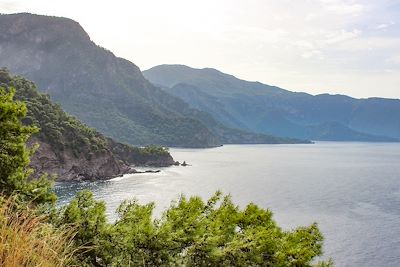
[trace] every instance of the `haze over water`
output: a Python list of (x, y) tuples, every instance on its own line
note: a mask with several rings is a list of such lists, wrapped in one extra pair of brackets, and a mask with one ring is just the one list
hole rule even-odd
[(56, 189), (61, 204), (65, 204), (79, 189), (88, 188), (93, 190), (97, 198), (106, 201), (109, 217), (114, 217), (113, 212), (122, 200), (136, 197), (143, 203), (154, 201), (157, 205), (156, 214), (160, 214), (165, 207), (181, 193), (188, 195), (200, 195), (206, 198), (218, 189), (231, 194), (235, 203), (243, 206), (251, 202), (272, 210), (279, 225), (286, 229), (317, 222), (325, 237), (325, 254), (323, 258), (333, 257), (336, 266), (400, 266), (400, 144), (374, 143), (357, 143), (319, 142), (313, 145), (231, 145), (210, 149), (170, 149), (175, 160), (188, 162), (192, 166), (184, 167), (169, 167), (156, 174), (137, 174), (114, 179), (110, 181), (80, 184), (57, 183)]

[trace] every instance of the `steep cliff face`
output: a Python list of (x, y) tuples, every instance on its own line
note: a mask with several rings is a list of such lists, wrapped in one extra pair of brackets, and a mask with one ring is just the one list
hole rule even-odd
[(13, 14), (11, 15), (0, 15), (0, 67), (6, 67), (13, 73), (22, 75), (36, 83), (41, 91), (47, 93), (68, 112), (90, 126), (118, 141), (134, 145), (143, 145), (156, 144), (170, 146), (205, 147), (219, 146), (219, 141), (205, 125), (195, 118), (191, 118), (177, 111), (176, 107), (186, 103), (154, 86), (144, 78), (138, 67), (125, 59), (119, 58), (109, 51), (96, 45), (78, 23), (69, 19), (28, 14)]
[(29, 146), (40, 145), (31, 159), (31, 166), (35, 171), (35, 177), (45, 173), (56, 175), (58, 180), (93, 180), (106, 179), (130, 172), (132, 167), (145, 165), (166, 166), (172, 165), (174, 161), (168, 151), (158, 146), (151, 149), (134, 147), (122, 144), (105, 137), (93, 129), (88, 127), (73, 117), (64, 112), (60, 106), (52, 102), (49, 97), (38, 92), (34, 84), (21, 77), (12, 77), (5, 69), (0, 69), (0, 86), (8, 90), (15, 89), (15, 99), (26, 103), (29, 112), (22, 122), (39, 127), (40, 131), (29, 140)]
[(31, 162), (30, 166), (35, 170), (34, 176), (40, 176), (45, 173), (57, 176), (57, 180), (62, 181), (97, 180), (108, 179), (129, 172), (130, 168), (126, 163), (118, 161), (110, 151), (106, 151), (92, 155), (90, 158), (83, 156), (74, 155), (71, 150), (57, 151), (49, 144), (35, 137), (29, 141), (29, 145), (33, 145), (38, 144), (39, 146), (35, 153), (31, 158)]

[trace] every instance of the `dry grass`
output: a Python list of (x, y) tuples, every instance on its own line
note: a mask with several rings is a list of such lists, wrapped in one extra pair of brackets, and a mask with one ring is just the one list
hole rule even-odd
[(14, 206), (13, 201), (8, 200), (2, 203), (0, 209), (0, 266), (5, 267), (37, 266), (46, 267), (50, 267), (68, 266), (73, 255), (72, 244), (73, 230), (56, 229), (49, 224), (44, 222), (43, 217), (38, 217), (33, 215), (28, 212), (16, 212)]

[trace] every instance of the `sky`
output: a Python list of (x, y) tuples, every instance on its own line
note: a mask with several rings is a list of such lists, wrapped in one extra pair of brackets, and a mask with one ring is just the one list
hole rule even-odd
[(68, 17), (79, 22), (95, 43), (110, 50), (118, 56), (128, 59), (144, 70), (160, 64), (182, 64), (197, 68), (212, 67), (245, 80), (257, 81), (295, 91), (300, 91), (316, 94), (322, 93), (343, 94), (362, 98), (375, 96), (393, 98), (400, 98), (400, 0), (221, 0), (115, 0), (111, 1), (93, 0), (0, 0), (0, 13), (29, 12), (39, 14)]

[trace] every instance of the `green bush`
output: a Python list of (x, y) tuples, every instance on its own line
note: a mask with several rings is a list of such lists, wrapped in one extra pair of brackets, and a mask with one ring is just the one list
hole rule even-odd
[[(94, 249), (81, 256), (81, 263), (90, 266), (314, 266), (313, 260), (322, 254), (322, 244), (323, 238), (316, 224), (305, 227), (300, 227), (292, 231), (285, 231), (278, 227), (276, 223), (272, 218), (272, 212), (261, 208), (254, 204), (250, 204), (242, 210), (233, 203), (230, 196), (223, 196), (219, 191), (206, 202), (198, 197), (187, 198), (183, 195), (167, 209), (159, 219), (153, 217), (154, 203), (142, 205), (136, 200), (123, 202), (117, 210), (118, 219), (113, 223), (106, 223), (104, 202), (95, 201), (91, 192), (84, 191), (79, 193), (74, 200), (60, 211), (59, 218), (60, 225), (69, 224), (75, 225), (79, 230), (75, 238), (77, 245), (89, 245)], [(331, 262), (321, 262), (318, 266), (330, 266)]]

